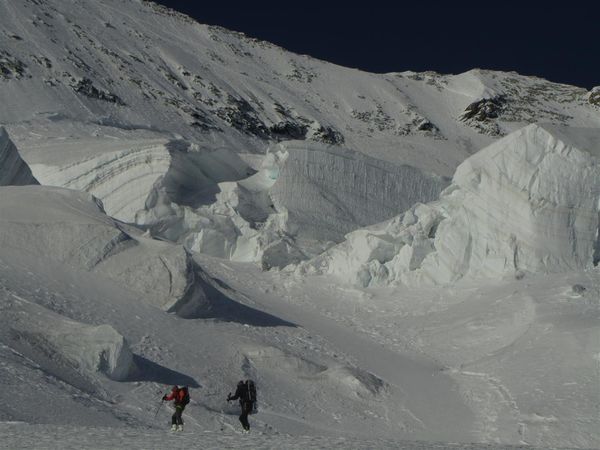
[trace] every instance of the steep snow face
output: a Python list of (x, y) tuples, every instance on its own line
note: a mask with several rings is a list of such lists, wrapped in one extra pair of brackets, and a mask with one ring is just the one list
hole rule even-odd
[(306, 239), (340, 241), (345, 234), (359, 227), (385, 220), (405, 210), (417, 201), (430, 201), (437, 197), (448, 181), (438, 176), (428, 175), (410, 166), (401, 166), (383, 162), (356, 152), (334, 147), (328, 147), (300, 142), (280, 143), (280, 150), (287, 155), (271, 191), (271, 197), (276, 208), (288, 212), (288, 233)]
[(2, 187), (0, 199), (0, 224), (3, 230), (0, 236), (0, 243), (34, 255), (52, 259), (107, 276), (140, 294), (144, 300), (156, 306), (184, 317), (210, 316), (214, 300), (206, 292), (206, 281), (200, 281), (201, 269), (195, 264), (186, 250), (180, 246), (143, 237), (134, 229), (126, 227), (105, 214), (98, 200), (90, 195), (61, 188), (43, 187)]
[(20, 156), (15, 146), (10, 139), (5, 129), (0, 126), (0, 186), (5, 185), (18, 185), (39, 184), (33, 176), (30, 169)]
[(447, 283), (465, 277), (484, 277), (525, 272), (554, 272), (589, 268), (598, 261), (598, 238), (600, 187), (600, 133), (594, 129), (571, 129), (530, 125), (493, 144), (465, 161), (457, 170), (452, 183), (442, 194), (439, 201), (423, 205), (418, 204), (405, 213), (387, 222), (348, 234), (347, 241), (303, 268), (338, 274), (362, 285), (393, 282), (414, 283), (430, 282)]
[(2, 323), (2, 337), (4, 342), (12, 342), (14, 346), (31, 359), (52, 364), (53, 369), (62, 373), (54, 373), (67, 379), (69, 370), (85, 378), (101, 372), (112, 380), (121, 381), (126, 380), (135, 370), (132, 353), (126, 340), (112, 327), (108, 325), (92, 326), (70, 320), (45, 308), (14, 296), (3, 307), (3, 313), (0, 319)]

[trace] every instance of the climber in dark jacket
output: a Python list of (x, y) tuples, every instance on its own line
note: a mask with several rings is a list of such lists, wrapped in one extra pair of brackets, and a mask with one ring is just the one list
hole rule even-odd
[(254, 406), (250, 394), (247, 384), (243, 381), (239, 381), (237, 385), (236, 391), (234, 395), (229, 394), (227, 398), (228, 401), (239, 399), (239, 401), (241, 408), (241, 415), (238, 417), (245, 431), (249, 431), (250, 427), (248, 419), (248, 415), (252, 412)]

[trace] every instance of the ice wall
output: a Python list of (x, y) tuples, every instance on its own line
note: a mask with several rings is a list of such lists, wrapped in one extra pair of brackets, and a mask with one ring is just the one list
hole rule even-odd
[(156, 189), (161, 189), (167, 194), (168, 200), (180, 204), (211, 203), (218, 191), (217, 184), (223, 181), (234, 180), (247, 176), (250, 169), (236, 154), (226, 149), (201, 149), (194, 145), (182, 140), (150, 139), (146, 140), (76, 140), (56, 144), (39, 147), (34, 155), (30, 155), (32, 170), (43, 185), (59, 186), (91, 193), (102, 201), (106, 212), (117, 219), (127, 222), (135, 222), (137, 212), (154, 207)]
[(345, 234), (357, 228), (385, 220), (405, 210), (417, 201), (426, 202), (435, 199), (449, 181), (429, 174), (411, 166), (391, 164), (354, 151), (315, 143), (294, 141), (279, 144), (288, 154), (270, 194), (277, 209), (288, 211), (289, 233), (301, 237), (339, 242)]
[(410, 284), (452, 282), (464, 277), (495, 277), (511, 274), (521, 275), (527, 272), (556, 272), (589, 268), (597, 263), (600, 189), (600, 132), (595, 129), (570, 129), (532, 124), (519, 130), (480, 151), (458, 167), (451, 185), (441, 195), (439, 201), (416, 205), (403, 214), (389, 221), (350, 233), (345, 242), (300, 268), (304, 272), (322, 272), (335, 274), (363, 286), (398, 282)]
[(343, 239), (346, 232), (393, 216), (418, 200), (429, 200), (437, 196), (448, 181), (443, 178), (426, 174), (413, 167), (392, 165), (352, 151), (326, 145), (301, 141), (287, 141), (272, 147), (267, 154), (258, 172), (242, 180), (219, 183), (214, 203), (195, 207), (173, 203), (164, 184), (156, 185), (146, 204), (146, 209), (136, 214), (136, 223), (149, 224), (152, 233), (183, 244), (191, 250), (240, 261), (260, 261), (264, 268), (281, 267), (313, 256)]

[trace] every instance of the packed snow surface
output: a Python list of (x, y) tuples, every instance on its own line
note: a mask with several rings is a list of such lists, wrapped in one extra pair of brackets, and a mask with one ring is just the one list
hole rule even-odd
[(258, 450), (272, 450), (287, 449), (291, 450), (352, 449), (442, 450), (535, 450), (534, 447), (481, 444), (443, 443), (378, 439), (363, 439), (348, 437), (294, 436), (282, 434), (275, 436), (260, 434), (243, 435), (239, 433), (227, 432), (183, 433), (174, 436), (169, 433), (154, 430), (120, 429), (95, 427), (72, 427), (66, 426), (52, 427), (14, 422), (0, 423), (0, 435), (3, 439), (0, 448), (15, 450), (23, 450), (33, 448), (63, 450), (112, 450), (118, 448), (153, 450), (161, 450), (167, 448), (175, 450), (201, 449), (252, 448)]

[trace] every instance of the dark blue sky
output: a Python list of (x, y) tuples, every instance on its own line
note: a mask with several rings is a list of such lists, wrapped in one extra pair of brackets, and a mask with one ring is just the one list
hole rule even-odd
[[(243, 2), (180, 0), (158, 0), (158, 2), (196, 18), (199, 22), (218, 25), (272, 42), (292, 51), (343, 65), (373, 72), (385, 72), (409, 70), (419, 71), (434, 70), (443, 73), (459, 73), (475, 67), (507, 71), (514, 70), (525, 75), (535, 75), (554, 81), (590, 88), (600, 84), (600, 2), (558, 1), (556, 6), (525, 0), (519, 2), (482, 0), (467, 6), (456, 1), (413, 0), (391, 2), (394, 6), (375, 1), (349, 2), (341, 3), (324, 0), (317, 2), (302, 0), (271, 2), (247, 1)], [(350, 6), (351, 2), (362, 6)]]

